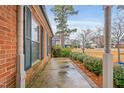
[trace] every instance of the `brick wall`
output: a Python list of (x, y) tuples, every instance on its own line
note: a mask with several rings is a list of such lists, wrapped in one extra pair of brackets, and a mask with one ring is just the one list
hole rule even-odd
[(51, 58), (49, 57), (48, 56), (48, 61), (46, 62), (42, 61), (44, 60), (39, 60), (41, 61), (37, 63), (32, 66), (26, 73), (26, 87), (25, 85), (26, 88), (30, 88), (34, 82), (36, 78), (37, 79), (39, 75), (39, 73), (42, 73), (42, 71), (45, 67)]
[(16, 22), (17, 7), (15, 6), (0, 6), (0, 87), (16, 87), (16, 62), (17, 46), (17, 39)]

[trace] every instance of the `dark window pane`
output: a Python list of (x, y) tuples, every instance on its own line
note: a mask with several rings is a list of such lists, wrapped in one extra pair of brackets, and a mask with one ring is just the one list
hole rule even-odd
[(29, 9), (29, 8), (26, 7), (25, 10), (25, 28), (26, 32), (25, 32), (27, 37), (30, 37), (31, 35), (30, 31), (31, 29), (31, 13)]
[(49, 43), (49, 52), (51, 55), (51, 52), (52, 40), (50, 36)]
[(52, 53), (51, 52), (51, 37), (47, 37), (47, 43), (48, 41), (47, 45), (49, 46), (47, 46), (48, 50), (48, 54)]
[(42, 53), (41, 55), (43, 60), (44, 56), (44, 32), (42, 30), (41, 32), (42, 44), (41, 45), (42, 51), (41, 49)]
[(30, 55), (31, 54), (30, 47), (30, 40), (28, 39), (26, 39), (25, 47), (26, 47), (25, 58), (25, 62), (26, 62), (25, 67), (26, 71), (29, 67), (30, 69), (31, 64), (31, 60)]
[(32, 42), (32, 62), (34, 62), (39, 59), (39, 43), (33, 42)]
[(25, 42), (24, 44), (25, 48), (24, 47), (25, 59), (25, 70), (28, 70), (31, 66), (31, 50), (30, 52), (31, 46), (31, 13), (28, 7), (25, 6), (25, 22), (24, 20), (25, 26), (24, 25), (25, 28), (24, 33), (25, 31), (24, 38), (25, 36), (24, 41), (25, 39), (24, 43)]

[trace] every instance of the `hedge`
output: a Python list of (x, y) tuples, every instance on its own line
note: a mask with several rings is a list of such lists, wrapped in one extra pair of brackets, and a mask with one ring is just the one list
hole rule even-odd
[[(74, 52), (72, 52), (70, 56), (72, 59), (77, 60), (78, 60), (83, 63), (86, 68), (90, 71), (96, 74), (97, 75), (101, 75), (102, 73), (102, 59), (89, 56), (85, 54)], [(117, 64), (119, 65), (114, 65), (113, 76), (113, 80), (114, 86), (120, 88), (124, 88), (124, 66), (122, 65), (121, 65)]]
[(71, 52), (71, 49), (67, 48), (62, 48), (61, 52), (61, 56), (64, 57), (69, 57)]
[(52, 48), (52, 56), (57, 57), (61, 56), (61, 53), (62, 47), (58, 45), (54, 46)]
[(77, 60), (78, 55), (82, 54), (81, 53), (75, 52), (71, 52), (70, 56), (71, 58), (72, 59)]
[(71, 49), (67, 48), (62, 48), (61, 46), (57, 45), (56, 45), (52, 47), (52, 56), (55, 57), (69, 57), (71, 52)]
[(85, 58), (89, 57), (88, 56), (84, 54), (80, 54), (77, 56), (77, 60), (78, 60), (83, 63), (84, 61), (85, 63)]
[(114, 68), (113, 79), (115, 87), (122, 88), (124, 88), (124, 66), (120, 65), (115, 65)]
[(72, 52), (70, 56), (71, 56), (71, 58), (75, 60), (79, 60), (80, 62), (84, 63), (84, 66), (90, 71), (96, 74), (96, 75), (100, 75), (102, 72), (102, 60), (101, 59), (92, 57), (82, 53)]
[[(89, 70), (97, 75), (98, 75), (102, 74), (102, 60), (98, 58), (91, 57), (87, 57), (87, 61), (84, 62), (84, 66)], [(89, 59), (89, 60), (88, 61), (88, 59)]]

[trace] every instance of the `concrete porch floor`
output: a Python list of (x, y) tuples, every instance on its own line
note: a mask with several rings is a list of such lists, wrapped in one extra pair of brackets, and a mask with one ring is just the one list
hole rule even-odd
[(71, 60), (67, 58), (52, 58), (50, 62), (47, 65), (44, 70), (40, 73), (39, 73), (38, 77), (39, 76), (35, 81), (34, 79), (32, 86), (30, 87), (35, 88), (91, 88), (90, 84), (87, 81), (78, 71), (74, 65), (73, 65)]

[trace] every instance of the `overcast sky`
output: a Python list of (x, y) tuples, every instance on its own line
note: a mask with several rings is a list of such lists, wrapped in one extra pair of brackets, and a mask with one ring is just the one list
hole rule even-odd
[[(104, 15), (103, 6), (98, 5), (94, 6), (96, 5), (89, 6), (91, 5), (87, 6), (89, 5), (77, 5), (73, 7), (76, 8), (74, 9), (79, 11), (77, 15), (71, 16), (69, 17), (68, 22), (69, 28), (77, 28), (78, 32), (77, 30), (77, 33), (74, 33), (71, 35), (71, 38), (74, 38), (74, 36), (83, 29), (87, 27), (88, 25), (88, 27), (93, 29), (97, 26), (102, 26), (103, 28), (104, 24)], [(56, 31), (56, 24), (54, 20), (54, 16), (50, 9), (54, 6), (47, 5), (46, 8), (48, 17), (51, 24), (51, 26), (53, 30), (54, 34)], [(113, 6), (112, 10), (112, 14), (114, 17), (114, 12), (116, 11), (115, 6)]]

